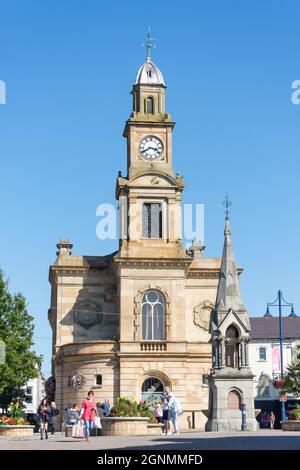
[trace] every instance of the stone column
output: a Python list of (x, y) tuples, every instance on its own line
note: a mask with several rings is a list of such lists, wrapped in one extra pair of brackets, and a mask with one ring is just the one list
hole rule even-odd
[(242, 338), (240, 344), (240, 367), (244, 367), (245, 365), (245, 347), (244, 338)]
[(245, 346), (245, 367), (249, 367), (249, 360), (248, 347), (248, 343), (249, 339), (247, 338), (245, 341), (244, 345), (245, 344), (244, 348)]
[(219, 344), (220, 346), (220, 353), (221, 351), (220, 358), (220, 368), (226, 367), (225, 366), (225, 338), (223, 337), (220, 342)]

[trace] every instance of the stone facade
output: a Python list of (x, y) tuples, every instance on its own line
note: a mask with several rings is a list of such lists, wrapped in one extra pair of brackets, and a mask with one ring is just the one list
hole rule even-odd
[[(116, 197), (119, 201), (120, 237), (118, 251), (107, 256), (75, 256), (71, 254), (72, 244), (65, 239), (58, 244), (57, 261), (50, 268), (49, 277), (52, 289), (49, 319), (53, 332), (53, 373), (56, 379), (56, 404), (63, 410), (70, 402), (81, 402), (88, 390), (93, 389), (97, 402), (108, 398), (113, 404), (118, 396), (134, 397), (139, 400), (156, 389), (151, 381), (170, 387), (181, 403), (185, 413), (180, 417), (182, 428), (204, 428), (206, 419), (201, 410), (208, 407), (208, 387), (204, 379), (211, 367), (211, 352), (209, 327), (210, 313), (215, 302), (221, 262), (220, 258), (203, 258), (203, 244), (194, 244), (188, 252), (184, 249), (181, 239), (181, 195), (184, 188), (183, 178), (179, 175), (174, 176), (172, 160), (172, 134), (174, 123), (165, 109), (165, 85), (160, 71), (148, 58), (139, 71), (133, 90), (133, 110), (125, 126), (124, 136), (127, 140), (127, 176), (118, 175), (116, 186)], [(81, 390), (75, 391), (71, 385), (71, 377), (82, 374), (88, 382)], [(158, 294), (162, 307), (145, 305), (145, 295), (148, 291)], [(148, 378), (149, 390), (142, 390)]]

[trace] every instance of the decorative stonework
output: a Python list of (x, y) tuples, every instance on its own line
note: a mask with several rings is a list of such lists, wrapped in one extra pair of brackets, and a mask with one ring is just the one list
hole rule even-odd
[(74, 323), (79, 325), (86, 329), (90, 328), (101, 322), (102, 318), (101, 306), (91, 300), (87, 299), (81, 301), (76, 304), (73, 311), (74, 319)]
[(205, 301), (198, 304), (194, 309), (194, 322), (197, 326), (206, 331), (208, 331), (209, 327), (211, 312), (213, 308), (213, 306), (211, 302), (207, 300), (205, 300)]

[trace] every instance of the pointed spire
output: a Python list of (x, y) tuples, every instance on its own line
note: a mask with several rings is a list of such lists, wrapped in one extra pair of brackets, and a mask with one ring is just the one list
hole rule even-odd
[(225, 226), (224, 235), (224, 243), (221, 266), (219, 282), (216, 301), (216, 309), (226, 309), (224, 310), (232, 309), (236, 311), (246, 310), (243, 303), (240, 290), (237, 267), (236, 266), (233, 250), (231, 239), (231, 229), (229, 219), (229, 207), (231, 204), (227, 195), (224, 204), (226, 208)]
[(151, 51), (152, 47), (156, 47), (153, 44), (153, 40), (155, 39), (151, 36), (150, 25), (148, 31), (146, 38), (146, 44), (145, 46), (147, 50), (146, 62), (151, 62)]

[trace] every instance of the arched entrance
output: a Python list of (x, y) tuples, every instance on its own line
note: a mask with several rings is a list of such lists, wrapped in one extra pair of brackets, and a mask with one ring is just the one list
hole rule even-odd
[(145, 402), (151, 403), (154, 401), (159, 401), (161, 400), (161, 396), (164, 392), (165, 385), (163, 383), (159, 378), (155, 377), (148, 377), (143, 383), (141, 389), (141, 397), (142, 401), (147, 401)]

